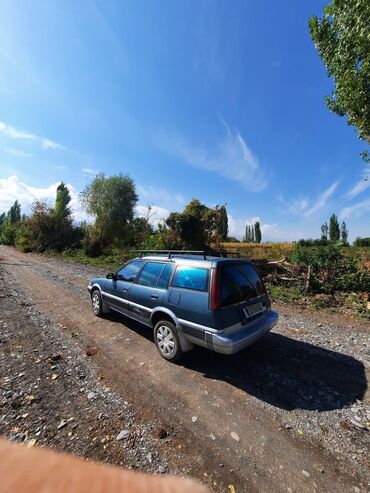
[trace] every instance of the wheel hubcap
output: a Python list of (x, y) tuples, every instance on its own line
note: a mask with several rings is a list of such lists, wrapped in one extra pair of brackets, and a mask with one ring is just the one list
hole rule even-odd
[(93, 294), (92, 301), (93, 310), (95, 314), (99, 313), (100, 307), (100, 302), (98, 293), (94, 293), (96, 294)]
[(174, 351), (175, 345), (174, 337), (172, 331), (166, 326), (160, 326), (157, 331), (157, 343), (160, 350), (163, 354), (167, 356), (171, 355)]

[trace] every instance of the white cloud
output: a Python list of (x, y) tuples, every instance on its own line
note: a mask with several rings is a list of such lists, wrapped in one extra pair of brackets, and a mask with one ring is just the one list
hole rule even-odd
[(229, 236), (233, 236), (241, 240), (245, 234), (245, 229), (246, 225), (251, 225), (258, 221), (260, 222), (261, 226), (261, 230), (263, 237), (263, 241), (270, 239), (275, 235), (279, 233), (279, 229), (277, 224), (273, 224), (263, 223), (259, 217), (253, 217), (246, 219), (235, 218), (230, 214), (228, 215)]
[(361, 178), (351, 190), (346, 193), (345, 197), (348, 199), (352, 199), (364, 191), (369, 187), (370, 187), (370, 181), (368, 177), (368, 171), (364, 170), (362, 178)]
[(27, 140), (35, 142), (40, 145), (41, 149), (45, 151), (51, 149), (55, 150), (56, 149), (66, 149), (62, 145), (50, 139), (38, 136), (28, 131), (20, 130), (5, 123), (0, 121), (0, 132), (4, 134), (8, 138), (20, 140)]
[(191, 166), (219, 174), (225, 178), (240, 183), (247, 190), (253, 192), (258, 192), (267, 187), (267, 179), (258, 159), (249, 148), (239, 131), (232, 132), (230, 128), (225, 123), (226, 131), (226, 136), (212, 149), (193, 147), (179, 138), (171, 136), (163, 137), (159, 139), (159, 145), (162, 150)]
[(15, 156), (20, 157), (31, 157), (32, 155), (28, 153), (24, 152), (20, 150), (6, 147), (4, 150), (8, 153)]
[[(169, 216), (170, 212), (168, 209), (154, 205), (152, 205), (149, 215), (149, 222), (156, 226), (160, 223), (164, 221)], [(135, 206), (135, 215), (138, 217), (143, 217), (148, 218), (148, 206), (140, 205)]]
[[(36, 199), (48, 201), (50, 203), (54, 203), (56, 194), (56, 189), (60, 182), (53, 183), (47, 187), (33, 187), (21, 181), (15, 174), (6, 178), (0, 180), (0, 211), (3, 212), (7, 211), (16, 199), (20, 202), (22, 208), (22, 212), (29, 212), (31, 203)], [(78, 195), (75, 188), (69, 184), (68, 185), (71, 197), (71, 203), (70, 203), (73, 215), (75, 221), (89, 220), (90, 218), (82, 208)]]
[(99, 171), (95, 169), (91, 168), (87, 168), (89, 167), (86, 168), (82, 168), (82, 172), (88, 175), (95, 176), (99, 173)]
[(307, 218), (311, 216), (321, 209), (326, 205), (328, 199), (332, 196), (336, 189), (339, 184), (339, 180), (335, 182), (322, 193), (312, 207), (308, 209), (304, 212), (304, 216)]
[(370, 211), (370, 199), (369, 199), (358, 203), (352, 206), (346, 207), (341, 210), (338, 216), (342, 219), (347, 219), (355, 217), (359, 217)]

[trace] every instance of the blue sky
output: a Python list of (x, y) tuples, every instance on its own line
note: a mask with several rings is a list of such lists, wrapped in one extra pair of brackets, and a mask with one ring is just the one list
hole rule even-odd
[(157, 221), (172, 210), (180, 210), (194, 196), (209, 205), (226, 203), (229, 215), (230, 234), (241, 236), (246, 223), (257, 217), (262, 221), (263, 240), (286, 241), (319, 236), (321, 224), (334, 212), (347, 222), (351, 238), (370, 235), (370, 180), (364, 181), (365, 167), (358, 154), (365, 148), (345, 119), (329, 113), (322, 98), (331, 91), (332, 85), (310, 39), (307, 25), (310, 14), (321, 14), (325, 1), (189, 1), (86, 1), (71, 2), (2, 0), (0, 23), (0, 210), (5, 210), (17, 197), (26, 210), (34, 196), (52, 200), (57, 182), (63, 180), (71, 186), (76, 220), (85, 217), (78, 202), (78, 194), (98, 171), (108, 174), (129, 173), (136, 182), (140, 198), (138, 214), (149, 204), (155, 206)]

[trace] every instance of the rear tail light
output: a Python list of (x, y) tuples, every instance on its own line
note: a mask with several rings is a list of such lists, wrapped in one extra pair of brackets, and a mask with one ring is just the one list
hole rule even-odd
[(220, 269), (216, 267), (213, 272), (212, 274), (211, 291), (211, 302), (210, 304), (211, 310), (216, 310), (220, 308)]

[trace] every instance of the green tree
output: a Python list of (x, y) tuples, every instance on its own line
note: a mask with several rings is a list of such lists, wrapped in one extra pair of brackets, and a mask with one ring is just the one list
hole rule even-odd
[(243, 239), (244, 242), (248, 243), (250, 238), (249, 227), (248, 223), (247, 225), (246, 223), (245, 229), (245, 233)]
[(221, 242), (225, 242), (227, 240), (228, 234), (228, 218), (227, 211), (225, 205), (221, 205), (223, 206), (216, 206), (215, 212), (216, 218), (216, 229), (218, 237)]
[(7, 245), (14, 245), (17, 231), (21, 222), (21, 207), (17, 199), (9, 210), (6, 215), (2, 214), (1, 219), (0, 229), (1, 235), (1, 242)]
[(261, 230), (260, 223), (259, 221), (256, 221), (255, 225), (254, 223), (255, 237), (255, 242), (257, 243), (261, 243), (262, 238), (262, 234)]
[[(332, 95), (325, 98), (328, 109), (342, 116), (346, 115), (348, 123), (356, 128), (360, 139), (370, 142), (370, 38), (369, 34), (370, 18), (370, 0), (334, 0), (324, 8), (322, 19), (312, 16), (309, 21), (309, 27), (311, 35), (320, 56), (326, 67), (328, 75), (334, 79), (334, 89)], [(369, 161), (369, 152), (363, 152), (362, 157)]]
[(341, 225), (341, 239), (343, 243), (347, 245), (348, 243), (348, 230), (345, 222), (343, 221)]
[(321, 238), (323, 241), (327, 241), (328, 237), (328, 233), (329, 229), (327, 222), (325, 222), (321, 227)]
[(7, 217), (7, 221), (8, 225), (12, 226), (21, 221), (21, 207), (18, 201), (17, 199), (9, 209)]
[(2, 234), (4, 229), (6, 225), (7, 220), (7, 216), (5, 212), (3, 212), (0, 216), (0, 242), (1, 240)]
[(35, 200), (31, 206), (31, 215), (20, 226), (16, 231), (15, 240), (15, 245), (21, 250), (26, 252), (33, 251), (41, 252), (50, 249), (55, 248), (56, 238), (56, 220), (54, 211), (46, 202)]
[(253, 224), (246, 224), (244, 241), (247, 243), (254, 243), (255, 241), (255, 225)]
[(330, 218), (329, 225), (329, 235), (330, 241), (334, 242), (339, 240), (340, 238), (340, 231), (338, 219), (336, 215), (332, 214)]
[(169, 230), (166, 235), (166, 238), (171, 239), (171, 243), (180, 243), (182, 247), (192, 249), (207, 249), (212, 246), (220, 250), (220, 231), (224, 233), (225, 223), (220, 229), (220, 216), (218, 207), (214, 208), (210, 208), (203, 204), (198, 199), (192, 199), (182, 212), (174, 212), (170, 214), (166, 221)]
[(166, 225), (177, 234), (182, 241), (185, 248), (203, 249), (206, 245), (209, 237), (209, 231), (208, 216), (209, 208), (196, 199), (192, 199), (190, 203), (187, 205), (182, 213), (172, 212), (166, 220)]
[(131, 235), (131, 243), (134, 245), (139, 245), (144, 244), (153, 232), (153, 228), (146, 217), (137, 217), (133, 219), (130, 225)]
[(72, 230), (72, 218), (70, 206), (71, 198), (69, 190), (67, 186), (62, 182), (61, 182), (57, 188), (56, 195), (55, 208), (54, 206), (55, 226), (56, 229), (55, 234), (55, 245), (50, 245), (61, 251), (65, 247)]
[(128, 239), (128, 224), (133, 220), (134, 212), (134, 208), (137, 202), (138, 198), (134, 181), (127, 175), (120, 174), (115, 176), (107, 177), (103, 174), (98, 174), (89, 185), (88, 184), (81, 194), (81, 200), (88, 213), (96, 219), (93, 228), (90, 228), (87, 242), (93, 242), (95, 252), (101, 251), (106, 246), (111, 245), (117, 242), (123, 242)]

